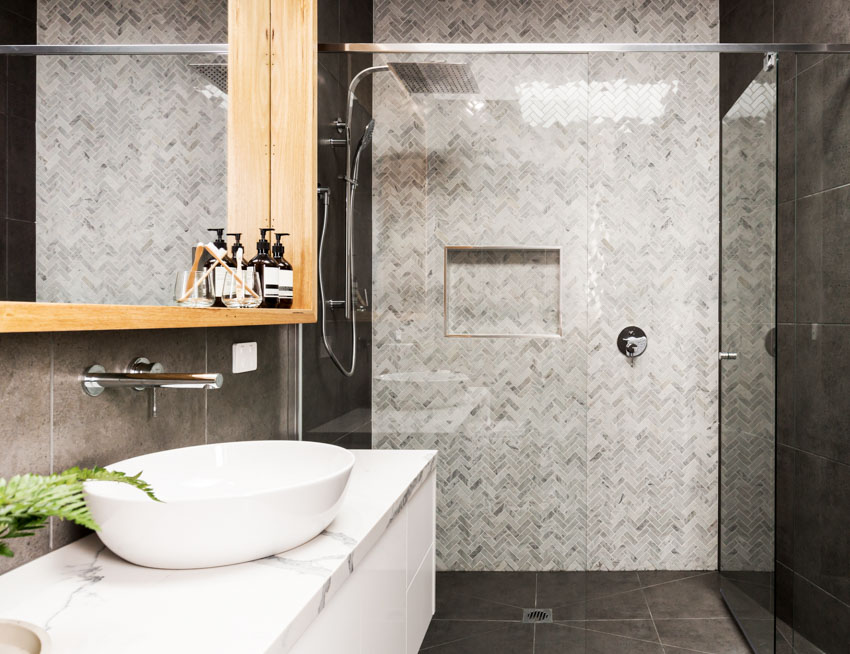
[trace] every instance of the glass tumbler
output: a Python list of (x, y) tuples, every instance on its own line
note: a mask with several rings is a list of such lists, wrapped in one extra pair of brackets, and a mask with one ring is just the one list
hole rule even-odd
[(259, 274), (255, 273), (248, 274), (244, 269), (241, 276), (244, 280), (244, 284), (240, 282), (234, 274), (227, 274), (224, 283), (222, 294), (222, 300), (226, 307), (233, 308), (254, 308), (259, 306), (262, 301), (262, 289)]
[(174, 294), (174, 300), (180, 306), (193, 307), (211, 307), (215, 301), (215, 293), (212, 274), (205, 276), (205, 271), (181, 271), (176, 274)]

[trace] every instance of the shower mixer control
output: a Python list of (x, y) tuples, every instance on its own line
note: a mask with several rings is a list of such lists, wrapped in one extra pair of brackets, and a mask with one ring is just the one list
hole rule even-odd
[(647, 347), (648, 340), (645, 333), (641, 328), (634, 326), (629, 326), (622, 330), (617, 338), (617, 346), (620, 352), (629, 359), (632, 366), (635, 358), (643, 354)]

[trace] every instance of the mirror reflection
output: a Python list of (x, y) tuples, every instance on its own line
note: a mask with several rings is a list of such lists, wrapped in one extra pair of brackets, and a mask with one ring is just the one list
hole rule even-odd
[[(1, 163), (6, 172), (4, 229), (0, 230), (0, 299), (45, 302), (145, 305), (174, 305), (175, 273), (191, 268), (194, 245), (216, 238), (208, 229), (226, 228), (227, 58), (221, 55), (200, 54), (116, 55), (78, 55), (0, 56), (0, 90), (7, 143)], [(18, 43), (46, 45), (227, 43), (227, 0), (156, 0), (144, 3), (58, 3), (41, 0), (32, 3), (35, 21), (18, 35)]]

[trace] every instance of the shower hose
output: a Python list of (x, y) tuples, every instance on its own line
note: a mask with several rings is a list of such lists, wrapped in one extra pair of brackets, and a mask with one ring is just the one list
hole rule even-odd
[[(330, 190), (323, 188), (319, 190), (322, 199), (323, 211), (323, 219), (320, 233), (318, 257), (318, 271), (320, 298), (321, 325), (323, 344), (331, 359), (340, 372), (347, 377), (351, 377), (354, 373), (356, 362), (356, 311), (351, 311), (350, 321), (351, 327), (351, 363), (349, 369), (343, 365), (333, 350), (328, 340), (326, 315), (329, 304), (326, 300), (323, 275), (324, 245), (329, 213)], [(351, 252), (346, 247), (346, 257), (351, 257)]]

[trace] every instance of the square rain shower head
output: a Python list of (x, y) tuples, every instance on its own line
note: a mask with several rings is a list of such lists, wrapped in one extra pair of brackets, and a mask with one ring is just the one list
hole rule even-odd
[(211, 63), (197, 64), (193, 63), (188, 65), (193, 69), (208, 80), (217, 88), (227, 95), (228, 92), (228, 63)]
[(460, 64), (429, 62), (389, 62), (387, 66), (411, 94), (475, 94), (479, 92), (477, 84), (467, 64)]

